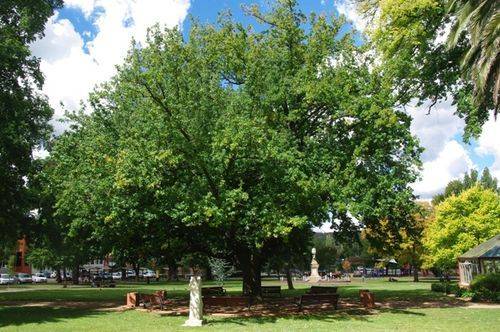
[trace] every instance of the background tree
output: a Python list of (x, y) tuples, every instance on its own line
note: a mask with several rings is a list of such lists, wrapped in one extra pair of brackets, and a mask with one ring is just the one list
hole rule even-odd
[(486, 167), (483, 171), (481, 176), (479, 179), (479, 174), (477, 170), (472, 169), (469, 174), (467, 171), (462, 179), (458, 179), (450, 181), (445, 188), (443, 193), (438, 194), (433, 197), (432, 202), (433, 205), (437, 205), (443, 201), (447, 198), (453, 195), (458, 195), (462, 192), (474, 186), (479, 185), (486, 189), (490, 189), (496, 192), (500, 192), (498, 185), (497, 179), (491, 176), (490, 170)]
[(424, 242), (426, 253), (424, 258), (426, 267), (434, 267), (443, 270), (456, 268), (458, 257), (471, 248), (500, 233), (500, 196), (490, 189), (484, 189), (478, 185), (463, 192), (457, 196), (450, 196), (435, 208), (435, 218), (426, 230)]
[(32, 175), (32, 152), (35, 147), (40, 146), (50, 133), (50, 127), (48, 123), (52, 115), (52, 111), (40, 90), (43, 84), (43, 77), (39, 67), (39, 60), (32, 56), (28, 45), (37, 38), (42, 37), (46, 21), (53, 14), (54, 10), (63, 5), (61, 0), (45, 0), (41, 1), (25, 0), (5, 0), (0, 2), (0, 230), (0, 245), (8, 241), (13, 244), (23, 231), (21, 227), (26, 220), (30, 218), (29, 213), (31, 209), (27, 183)]
[(398, 0), (356, 0), (360, 10), (370, 18), (368, 34), (379, 52), (387, 69), (386, 73), (389, 80), (399, 82), (398, 99), (403, 106), (416, 99), (422, 102), (430, 100), (429, 112), (436, 103), (451, 96), (457, 107), (456, 115), (465, 118), (466, 124), (464, 139), (479, 135), (483, 124), (489, 119), (492, 113), (497, 114), (499, 105), (500, 73), (499, 49), (500, 35), (498, 18), (500, 6), (497, 0), (470, 1), (464, 0), (440, 0), (436, 1), (418, 0), (414, 1)]
[(417, 202), (417, 208), (410, 223), (400, 230), (401, 238), (402, 240), (395, 253), (396, 260), (401, 263), (406, 263), (410, 264), (412, 270), (414, 282), (418, 282), (420, 278), (418, 274), (421, 266), (422, 266), (425, 250), (423, 245), (425, 232), (430, 223), (433, 222), (434, 214), (434, 210), (431, 204), (426, 202)]
[(223, 286), (225, 280), (232, 275), (235, 271), (234, 266), (229, 262), (224, 259), (220, 258), (212, 257), (208, 259), (208, 263), (210, 267), (212, 274), (217, 281), (219, 282), (220, 286)]

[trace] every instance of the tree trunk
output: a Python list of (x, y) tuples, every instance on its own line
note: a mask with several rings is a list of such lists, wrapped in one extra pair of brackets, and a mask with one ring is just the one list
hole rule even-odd
[(78, 285), (79, 283), (79, 279), (80, 273), (79, 264), (76, 264), (73, 269), (72, 272), (72, 282), (74, 285)]
[(56, 281), (57, 283), (61, 283), (62, 281), (61, 273), (61, 269), (59, 268), (57, 269), (56, 270)]
[(121, 280), (126, 280), (127, 276), (126, 273), (126, 269), (122, 268), (121, 271)]
[(63, 287), (66, 288), (67, 286), (67, 280), (66, 269), (64, 266), (62, 273), (63, 271)]
[(205, 268), (206, 274), (205, 278), (207, 279), (205, 280), (213, 280), (213, 276), (212, 271), (209, 265), (207, 263), (207, 266)]
[(413, 267), (413, 281), (415, 282), (419, 282), (419, 274), (418, 276), (419, 268), (418, 270), (417, 266), (413, 266), (412, 269)]
[(291, 272), (290, 266), (288, 263), (285, 268), (287, 283), (289, 291), (294, 289), (292, 277)]
[(139, 273), (140, 265), (137, 263), (136, 263), (132, 266), (134, 267), (135, 275), (135, 281), (138, 282), (139, 280)]
[(177, 265), (174, 263), (170, 263), (172, 264), (168, 264), (168, 280), (171, 281), (176, 281), (178, 280)]
[(253, 298), (261, 298), (261, 262), (259, 254), (251, 254), (246, 249), (245, 251), (238, 254), (240, 266), (243, 274), (243, 294), (249, 296)]

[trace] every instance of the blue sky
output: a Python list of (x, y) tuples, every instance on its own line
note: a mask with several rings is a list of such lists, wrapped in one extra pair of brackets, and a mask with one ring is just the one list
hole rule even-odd
[[(255, 21), (243, 13), (240, 5), (257, 3), (265, 10), (269, 5), (269, 0), (248, 0), (242, 1), (220, 0), (65, 0), (65, 7), (58, 11), (48, 22), (45, 32), (46, 36), (32, 45), (32, 52), (41, 58), (41, 66), (46, 78), (44, 90), (56, 111), (55, 120), (62, 117), (65, 110), (71, 111), (78, 108), (81, 101), (85, 101), (89, 93), (95, 85), (107, 80), (115, 73), (115, 65), (121, 63), (133, 37), (139, 41), (144, 40), (147, 27), (155, 23), (171, 27), (180, 25), (186, 37), (190, 27), (190, 15), (203, 23), (215, 23), (220, 12), (229, 9), (236, 20), (246, 24), (258, 25)], [(437, 105), (430, 115), (426, 115), (426, 106), (406, 108), (414, 119), (411, 130), (420, 140), (426, 151), (423, 156), (424, 167), (422, 173), (422, 179), (414, 185), (415, 192), (425, 198), (429, 198), (442, 190), (448, 181), (461, 176), (464, 172), (473, 168), (481, 170), (486, 166), (491, 168), (494, 175), (500, 178), (500, 122), (490, 121), (486, 124), (480, 138), (468, 145), (464, 144), (461, 139), (464, 125), (463, 121), (454, 115), (454, 107), (448, 100)], [(331, 15), (344, 14), (352, 23), (346, 25), (345, 30), (355, 27), (362, 32), (365, 27), (365, 21), (346, 0), (299, 0), (299, 7), (306, 14), (313, 12)], [(64, 125), (54, 121), (57, 132), (65, 129)]]

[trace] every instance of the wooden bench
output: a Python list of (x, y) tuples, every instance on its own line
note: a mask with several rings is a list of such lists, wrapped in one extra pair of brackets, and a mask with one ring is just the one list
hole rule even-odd
[(157, 291), (151, 294), (138, 293), (139, 301), (139, 305), (143, 305), (144, 307), (151, 306), (159, 306), (162, 311), (165, 306), (167, 301), (166, 296), (167, 298), (167, 292), (162, 290), (161, 291)]
[(336, 309), (337, 309), (338, 304), (339, 296), (338, 294), (326, 294), (322, 293), (324, 294), (305, 294), (301, 296), (299, 302), (298, 301), (299, 310), (302, 310), (304, 305), (312, 304), (327, 303), (332, 304), (335, 310)]
[(216, 306), (237, 307), (245, 307), (249, 308), (251, 305), (251, 301), (249, 297), (237, 296), (207, 296), (203, 298), (203, 302), (204, 306)]
[(222, 287), (218, 286), (213, 286), (215, 287), (202, 287), (202, 296), (223, 296), (226, 294), (226, 290)]
[(280, 297), (281, 295), (281, 286), (261, 286), (261, 292), (263, 297)]
[(336, 294), (337, 292), (337, 287), (333, 287), (315, 286), (311, 286), (311, 287), (307, 292), (307, 294)]

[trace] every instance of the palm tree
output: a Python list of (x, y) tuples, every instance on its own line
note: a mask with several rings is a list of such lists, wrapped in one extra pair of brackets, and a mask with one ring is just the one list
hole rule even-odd
[(495, 118), (499, 110), (500, 72), (500, 2), (497, 0), (450, 0), (447, 5), (447, 11), (451, 18), (453, 23), (451, 31), (447, 41), (448, 48), (454, 48), (462, 38), (466, 38), (471, 48), (463, 54), (460, 65), (465, 74), (465, 78), (472, 81), (474, 88), (474, 94), (473, 96), (475, 105), (482, 109), (494, 109)]

